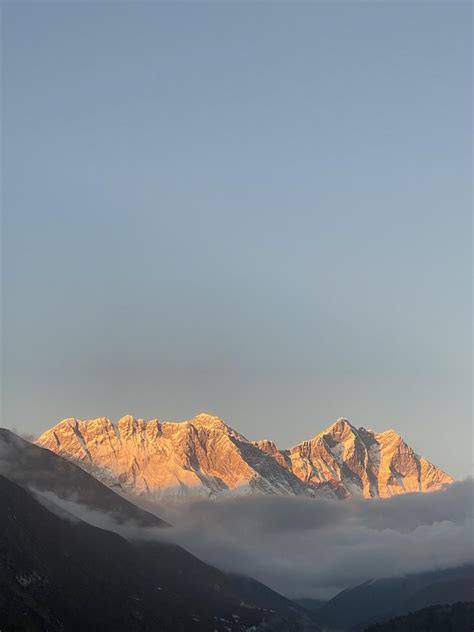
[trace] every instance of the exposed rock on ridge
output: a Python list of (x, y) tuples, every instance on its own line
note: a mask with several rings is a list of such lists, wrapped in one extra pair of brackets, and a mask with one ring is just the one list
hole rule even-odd
[(385, 497), (407, 492), (435, 490), (454, 481), (451, 477), (416, 453), (392, 430), (379, 433), (355, 427), (347, 420), (341, 418), (313, 438), (287, 450), (281, 450), (270, 440), (251, 442), (213, 415), (201, 414), (190, 420), (178, 423), (122, 417), (115, 426), (107, 417), (90, 420), (65, 419), (39, 437), (37, 443), (76, 463), (110, 486), (119, 486), (125, 491), (152, 496), (171, 495), (215, 495), (225, 493), (253, 493), (299, 495), (323, 495), (342, 498), (352, 495), (361, 495), (365, 497)]

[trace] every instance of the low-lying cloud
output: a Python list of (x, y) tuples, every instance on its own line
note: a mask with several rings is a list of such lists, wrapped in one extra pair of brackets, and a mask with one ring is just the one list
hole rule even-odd
[(244, 497), (219, 500), (201, 500), (175, 505), (162, 506), (156, 512), (175, 525), (166, 535), (204, 560), (223, 569), (250, 575), (282, 593), (293, 596), (327, 597), (345, 588), (373, 578), (394, 576), (450, 567), (474, 561), (473, 526), (473, 503), (474, 481), (468, 480), (451, 485), (447, 490), (428, 494), (410, 494), (387, 499), (368, 500), (359, 498), (342, 501), (319, 500), (296, 497)]
[(175, 526), (165, 529), (140, 527), (135, 524), (118, 524), (110, 515), (87, 507), (73, 500), (60, 499), (54, 494), (42, 492), (43, 500), (95, 526), (117, 532), (130, 539), (158, 539), (179, 544), (205, 561), (224, 570), (254, 577), (277, 591), (292, 597), (305, 596), (327, 599), (341, 590), (373, 578), (402, 576), (406, 574), (453, 567), (474, 561), (473, 479), (453, 484), (445, 490), (428, 494), (409, 494), (386, 499), (371, 499), (354, 498), (344, 501), (274, 496), (252, 496), (210, 500), (194, 500), (176, 503), (162, 503), (154, 508), (155, 512)]

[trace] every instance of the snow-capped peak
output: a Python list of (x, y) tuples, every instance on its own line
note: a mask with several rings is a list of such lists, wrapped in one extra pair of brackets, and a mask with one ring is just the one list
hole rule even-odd
[(36, 442), (75, 462), (110, 484), (122, 486), (125, 491), (155, 496), (165, 494), (184, 494), (254, 493), (324, 495), (340, 497), (357, 494), (367, 497), (386, 496), (412, 491), (431, 491), (451, 482), (452, 478), (415, 453), (394, 430), (379, 433), (356, 427), (346, 418), (341, 417), (311, 439), (286, 450), (281, 450), (269, 439), (250, 442), (219, 417), (208, 413), (201, 413), (183, 422), (144, 420), (127, 414), (114, 425), (107, 417), (85, 420), (66, 418), (43, 434)]

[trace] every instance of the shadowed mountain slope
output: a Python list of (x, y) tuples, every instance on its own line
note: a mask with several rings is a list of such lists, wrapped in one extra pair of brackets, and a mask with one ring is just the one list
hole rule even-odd
[(398, 617), (381, 624), (375, 624), (367, 628), (366, 632), (471, 632), (474, 628), (474, 603), (459, 603), (444, 605), (438, 605), (423, 609), (409, 614), (402, 617)]
[(166, 526), (166, 522), (133, 504), (87, 473), (82, 468), (50, 451), (30, 443), (24, 440), (8, 430), (0, 428), (0, 473), (22, 486), (42, 492), (51, 492), (62, 499), (77, 502), (97, 511), (107, 513), (118, 523), (132, 522), (140, 526), (157, 527)]
[[(114, 514), (112, 499), (116, 498), (122, 516), (129, 508), (120, 497), (103, 486), (95, 487), (88, 474), (66, 462), (63, 469), (60, 457), (35, 446), (23, 446), (25, 442), (7, 433), (8, 441), (2, 441), (2, 474), (0, 484), (0, 629), (14, 630), (82, 632), (86, 630), (143, 631), (147, 630), (178, 631), (194, 630), (243, 631), (255, 626), (255, 630), (318, 631), (317, 627), (305, 610), (254, 580), (225, 573), (204, 563), (181, 548), (158, 539), (136, 540), (138, 530), (135, 526), (133, 540), (89, 524), (68, 513), (61, 504), (56, 507), (49, 497), (47, 502), (29, 490), (29, 482), (40, 478), (42, 492), (56, 488), (56, 496), (66, 499), (69, 485), (72, 493), (77, 489), (74, 473), (78, 473), (82, 502), (94, 501), (96, 509), (104, 501)], [(136, 508), (132, 514), (135, 525), (148, 520), (148, 514)], [(21, 455), (21, 466), (9, 472), (8, 464), (13, 462), (11, 452)], [(38, 451), (45, 453), (50, 470), (48, 479), (43, 478), (43, 457)], [(67, 475), (60, 484), (55, 477), (65, 471)], [(150, 535), (151, 524), (147, 524), (146, 535)], [(106, 489), (105, 497), (97, 490)], [(40, 475), (35, 476), (37, 462)], [(152, 532), (159, 536), (161, 528)]]
[(466, 565), (461, 567), (410, 575), (403, 577), (372, 580), (352, 588), (346, 589), (321, 606), (316, 612), (316, 619), (324, 629), (362, 632), (371, 623), (379, 622), (393, 616), (400, 615), (432, 605), (451, 603), (462, 601), (474, 601), (474, 565)]

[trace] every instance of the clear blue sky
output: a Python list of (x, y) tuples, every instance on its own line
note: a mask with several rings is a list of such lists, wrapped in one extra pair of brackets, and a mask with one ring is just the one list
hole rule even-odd
[(135, 416), (183, 419), (203, 410), (219, 414), (250, 438), (272, 437), (284, 448), (309, 437), (340, 415), (372, 429), (397, 428), (416, 449), (458, 477), (468, 474), (472, 463), (470, 386), (471, 254), (470, 178), (471, 174), (471, 4), (446, 2), (374, 3), (17, 3), (3, 3), (3, 348), (4, 425), (36, 434), (64, 417)]

